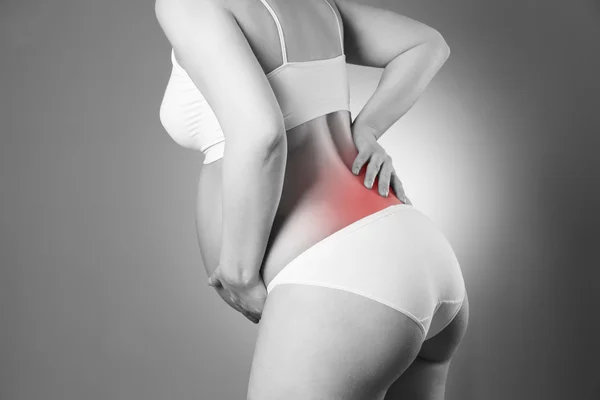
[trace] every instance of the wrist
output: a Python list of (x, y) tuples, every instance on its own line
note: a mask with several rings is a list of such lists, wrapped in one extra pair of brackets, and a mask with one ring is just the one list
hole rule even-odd
[(377, 143), (377, 138), (373, 130), (369, 128), (357, 127), (352, 129), (352, 138), (354, 142), (356, 148), (359, 152), (363, 149), (367, 148)]
[(246, 265), (242, 265), (235, 263), (220, 262), (219, 265), (222, 274), (230, 285), (237, 286), (247, 286), (252, 285), (260, 281), (261, 277), (259, 271), (252, 268)]
[(371, 142), (373, 141), (377, 141), (378, 137), (377, 132), (374, 128), (368, 125), (358, 123), (360, 124), (353, 123), (351, 131), (352, 131), (352, 136), (355, 141), (367, 141)]

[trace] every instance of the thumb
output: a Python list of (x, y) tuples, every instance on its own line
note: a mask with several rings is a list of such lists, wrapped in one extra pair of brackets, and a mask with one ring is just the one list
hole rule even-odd
[(209, 286), (213, 286), (213, 287), (218, 285), (219, 281), (214, 272), (213, 275), (212, 275), (208, 278), (207, 283)]

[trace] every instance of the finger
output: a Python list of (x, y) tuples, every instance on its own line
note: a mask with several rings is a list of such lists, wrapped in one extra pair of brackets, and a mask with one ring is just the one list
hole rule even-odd
[(262, 307), (260, 310), (259, 308), (248, 305), (247, 305), (244, 307), (247, 312), (248, 312), (256, 318), (260, 319), (262, 316)]
[(224, 287), (220, 276), (219, 271), (217, 268), (209, 278), (207, 283), (211, 286), (217, 288), (222, 287), (220, 288)]
[(238, 307), (243, 310), (243, 314), (252, 319), (260, 320), (262, 312), (262, 310), (259, 310), (256, 306), (252, 305), (255, 299), (249, 298), (250, 302), (246, 301), (242, 298), (235, 296), (231, 297)]
[(405, 196), (403, 185), (399, 178), (397, 176), (395, 171), (391, 175), (391, 180), (390, 184), (395, 194), (398, 199), (403, 200)]
[(209, 286), (216, 287), (222, 287), (222, 285), (218, 276), (216, 272), (208, 278), (207, 283)]
[(255, 312), (255, 311), (248, 308), (249, 307), (244, 307), (244, 311), (246, 315), (250, 318), (258, 321), (261, 317), (260, 313)]
[(248, 319), (254, 323), (258, 323), (259, 319), (259, 318), (255, 313), (248, 309), (248, 307), (244, 305), (241, 301), (235, 299), (235, 303), (237, 307), (239, 312), (241, 313)]
[(358, 175), (363, 166), (366, 162), (371, 156), (371, 152), (365, 151), (361, 152), (359, 152), (352, 165), (352, 172), (356, 175)]
[(256, 316), (253, 315), (248, 313), (244, 313), (244, 316), (249, 320), (255, 324), (258, 324), (259, 320)]
[(228, 301), (227, 301), (235, 310), (244, 315), (247, 316), (248, 312), (243, 306), (239, 299), (231, 294), (228, 290), (226, 296), (228, 297)]
[(379, 172), (379, 171), (384, 160), (382, 156), (378, 155), (371, 156), (371, 158), (369, 163), (367, 167), (364, 183), (367, 188), (371, 189), (373, 185), (375, 178)]
[(261, 313), (256, 310), (256, 309), (245, 302), (241, 300), (236, 300), (236, 305), (242, 310), (243, 310), (244, 315), (251, 317), (255, 319), (260, 319), (261, 315)]
[(237, 310), (237, 306), (233, 303), (230, 293), (223, 287), (217, 287), (215, 288), (220, 297), (231, 307)]
[(379, 174), (379, 180), (378, 182), (380, 195), (386, 197), (388, 196), (391, 178), (392, 173), (394, 172), (394, 168), (391, 159), (384, 161)]
[(403, 203), (407, 204), (410, 202), (407, 198), (401, 181), (398, 177), (394, 171), (391, 176), (391, 186), (397, 198), (403, 202)]

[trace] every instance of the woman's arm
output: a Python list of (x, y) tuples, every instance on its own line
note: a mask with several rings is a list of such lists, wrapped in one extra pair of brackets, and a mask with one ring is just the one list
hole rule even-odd
[(235, 276), (238, 282), (253, 281), (260, 277), (259, 273), (277, 208), (281, 197), (287, 154), (287, 146), (283, 117), (274, 94), (263, 71), (232, 14), (216, 0), (157, 0), (155, 9), (158, 20), (175, 51), (175, 55), (212, 108), (223, 130), (226, 142), (223, 164), (223, 227), (220, 268), (226, 268), (229, 276)]
[(371, 134), (378, 140), (390, 127), (410, 109), (449, 56), (450, 50), (440, 33), (427, 25), (391, 11), (357, 3), (351, 0), (335, 0), (344, 23), (346, 57), (349, 63), (384, 69), (377, 89), (353, 122), (353, 135), (357, 132)]

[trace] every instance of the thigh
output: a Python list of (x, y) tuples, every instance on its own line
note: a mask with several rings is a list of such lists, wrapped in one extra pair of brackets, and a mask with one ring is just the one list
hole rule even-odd
[(438, 334), (424, 342), (418, 356), (408, 368), (388, 389), (385, 400), (402, 400), (406, 399), (417, 400), (443, 400), (448, 372), (452, 356), (456, 351), (466, 331), (469, 317), (469, 305), (467, 295), (459, 312), (449, 325)]
[(271, 291), (264, 307), (253, 358), (248, 390), (248, 400), (267, 400), (274, 399), (305, 400), (318, 399), (371, 400), (382, 399), (387, 389), (417, 356), (424, 337), (421, 329), (413, 320), (391, 307), (353, 293), (338, 289), (304, 284), (280, 284)]

